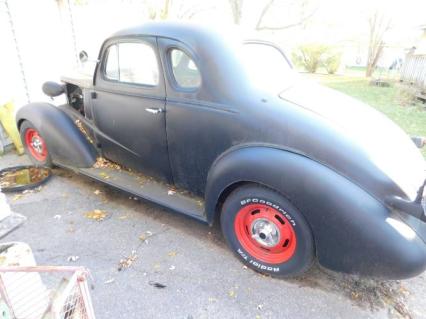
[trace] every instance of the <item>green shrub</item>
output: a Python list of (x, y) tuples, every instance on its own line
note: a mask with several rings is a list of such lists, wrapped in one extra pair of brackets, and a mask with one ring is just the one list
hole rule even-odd
[(293, 61), (296, 65), (303, 67), (307, 71), (311, 73), (315, 73), (320, 65), (322, 64), (322, 59), (324, 54), (329, 50), (328, 46), (320, 44), (313, 43), (311, 44), (305, 44), (301, 45), (294, 50), (292, 55)]
[(339, 52), (331, 52), (325, 56), (322, 63), (328, 74), (335, 74), (339, 68), (341, 61), (342, 54)]

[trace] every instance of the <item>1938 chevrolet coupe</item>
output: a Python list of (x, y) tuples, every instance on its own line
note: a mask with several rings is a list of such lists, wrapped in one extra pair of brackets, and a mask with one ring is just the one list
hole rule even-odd
[[(69, 103), (59, 106), (43, 103), (32, 103), (21, 108), (17, 115), (17, 123), (28, 154), (37, 165), (56, 165), (70, 169), (209, 224), (219, 219), (226, 242), (241, 261), (257, 271), (278, 276), (296, 275), (308, 270), (315, 258), (325, 267), (337, 271), (386, 278), (403, 278), (417, 275), (426, 269), (425, 161), (411, 139), (388, 119), (364, 104), (336, 92), (298, 78), (285, 54), (273, 44), (256, 40), (244, 41), (190, 25), (167, 23), (152, 23), (117, 32), (103, 43), (93, 76), (89, 78), (62, 77), (62, 84), (47, 82), (42, 89), (51, 97), (65, 93)], [(121, 165), (122, 169), (93, 166), (99, 156)]]

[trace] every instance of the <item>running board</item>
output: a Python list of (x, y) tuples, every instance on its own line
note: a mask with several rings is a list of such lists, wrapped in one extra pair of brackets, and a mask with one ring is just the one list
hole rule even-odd
[(136, 197), (144, 199), (155, 203), (170, 209), (189, 216), (203, 222), (207, 222), (204, 206), (204, 199), (188, 192), (177, 189), (173, 186), (150, 177), (138, 173), (134, 173), (126, 170), (110, 168), (78, 168), (60, 165), (65, 168), (86, 176), (128, 193)]

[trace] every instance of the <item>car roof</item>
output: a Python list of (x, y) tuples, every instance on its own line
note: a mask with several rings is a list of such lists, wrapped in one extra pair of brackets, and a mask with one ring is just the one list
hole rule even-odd
[[(121, 30), (113, 34), (110, 38), (122, 37), (145, 36), (154, 36), (175, 39), (184, 42), (190, 42), (207, 43), (214, 39), (219, 40), (225, 40), (224, 32), (223, 34), (214, 29), (197, 24), (182, 22), (148, 22), (143, 24)], [(235, 35), (236, 32), (232, 33)]]

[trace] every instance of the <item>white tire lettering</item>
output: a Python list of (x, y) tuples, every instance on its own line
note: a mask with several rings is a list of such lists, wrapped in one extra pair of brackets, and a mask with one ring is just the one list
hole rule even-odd
[(251, 203), (258, 203), (267, 205), (271, 207), (272, 207), (282, 213), (291, 224), (292, 226), (296, 226), (296, 223), (290, 214), (289, 214), (278, 205), (262, 199), (254, 198), (248, 198), (246, 199), (245, 199), (240, 202), (242, 206)]
[(280, 268), (278, 267), (273, 267), (264, 265), (255, 261), (251, 259), (249, 261), (250, 265), (251, 264), (255, 267), (262, 270), (266, 270), (272, 272), (279, 272), (280, 270)]

